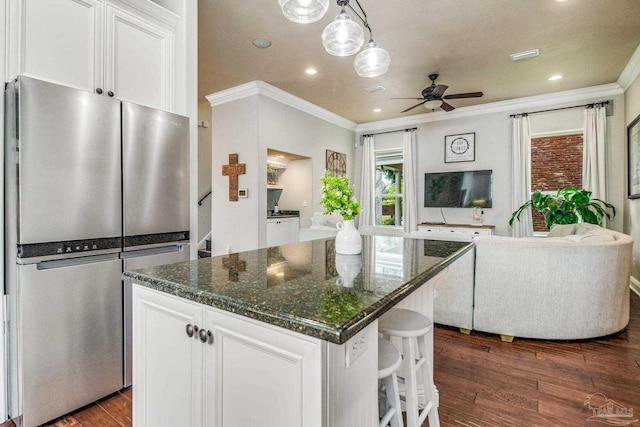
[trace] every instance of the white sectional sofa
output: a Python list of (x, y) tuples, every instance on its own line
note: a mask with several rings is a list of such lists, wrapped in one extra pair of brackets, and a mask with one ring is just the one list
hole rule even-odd
[[(554, 227), (546, 238), (516, 238), (492, 236), (475, 238), (475, 263), (473, 329), (502, 335), (506, 341), (513, 337), (521, 337), (547, 339), (584, 339), (612, 334), (625, 328), (629, 320), (629, 284), (632, 259), (632, 237), (591, 224), (573, 224)], [(456, 304), (454, 300), (446, 302), (442, 300), (437, 302)]]

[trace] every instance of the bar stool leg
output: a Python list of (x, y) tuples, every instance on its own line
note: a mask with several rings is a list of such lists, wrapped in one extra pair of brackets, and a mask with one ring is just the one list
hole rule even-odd
[(390, 421), (391, 427), (403, 427), (402, 416), (401, 404), (400, 402), (398, 385), (397, 374), (394, 372), (391, 376), (386, 378), (384, 381), (385, 385), (386, 397), (386, 407), (385, 411), (389, 411), (390, 408), (395, 408), (395, 412)]
[(405, 395), (406, 411), (407, 427), (420, 427), (418, 413), (418, 403), (416, 389), (417, 391), (417, 382), (416, 369), (411, 365), (415, 364), (416, 356), (416, 349), (415, 340), (411, 338), (406, 338), (402, 340), (403, 346), (403, 362), (405, 386)]
[(424, 335), (417, 338), (418, 344), (418, 350), (420, 357), (425, 359), (425, 361), (420, 368), (422, 381), (427, 405), (424, 410), (428, 412), (429, 427), (440, 427), (439, 417), (435, 393), (434, 390), (434, 384), (431, 371), (432, 363), (430, 353), (427, 349), (426, 340), (426, 336)]

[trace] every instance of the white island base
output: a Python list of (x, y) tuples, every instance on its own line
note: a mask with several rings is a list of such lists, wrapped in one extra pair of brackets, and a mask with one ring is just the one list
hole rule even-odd
[[(140, 286), (133, 286), (133, 424), (137, 427), (179, 426), (240, 427), (252, 426), (271, 427), (373, 427), (378, 425), (377, 390), (377, 319), (342, 345), (336, 344)], [(434, 284), (445, 272), (443, 271), (400, 302), (397, 306), (418, 310), (432, 319)], [(192, 338), (187, 335), (188, 325), (194, 330)], [(428, 344), (433, 353), (432, 338)]]

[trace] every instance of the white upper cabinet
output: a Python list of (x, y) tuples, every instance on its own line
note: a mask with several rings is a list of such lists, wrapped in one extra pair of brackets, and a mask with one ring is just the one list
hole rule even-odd
[(175, 100), (175, 34), (179, 17), (152, 2), (132, 0), (22, 0), (22, 40), (19, 73), (153, 107), (173, 111)]
[(102, 80), (101, 54), (102, 50), (102, 2), (94, 0), (65, 0), (61, 1), (43, 0), (25, 0), (23, 4), (23, 28), (22, 59), (19, 73), (94, 92), (96, 82)]

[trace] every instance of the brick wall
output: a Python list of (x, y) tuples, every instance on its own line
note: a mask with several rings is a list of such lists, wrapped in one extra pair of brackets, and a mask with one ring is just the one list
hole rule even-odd
[[(531, 159), (532, 191), (556, 191), (560, 188), (571, 187), (582, 189), (583, 138), (581, 133), (569, 135), (549, 136), (531, 139)], [(547, 231), (542, 215), (534, 211), (533, 213), (534, 231)]]

